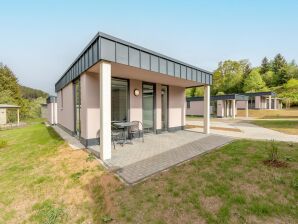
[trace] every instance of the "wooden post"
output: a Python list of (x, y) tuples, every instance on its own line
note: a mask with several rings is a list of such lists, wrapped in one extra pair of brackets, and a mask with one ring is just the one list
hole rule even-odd
[(17, 110), (17, 124), (19, 127), (19, 120), (20, 122), (19, 117), (19, 107)]

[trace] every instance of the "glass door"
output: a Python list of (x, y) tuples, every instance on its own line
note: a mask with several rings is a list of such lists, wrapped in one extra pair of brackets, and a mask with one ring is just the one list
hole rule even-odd
[(81, 129), (80, 118), (81, 100), (80, 84), (80, 80), (79, 79), (74, 82), (74, 104), (75, 112), (74, 110), (75, 118), (75, 135), (79, 137), (80, 137)]
[(111, 90), (111, 118), (112, 122), (119, 121), (128, 121), (128, 81), (123, 79), (113, 78), (112, 77)]
[(162, 122), (162, 129), (163, 131), (167, 131), (168, 129), (168, 86), (162, 85), (161, 90), (161, 106)]
[(143, 111), (142, 109), (143, 117), (143, 122), (144, 132), (153, 132), (154, 130), (154, 95), (155, 89), (153, 84), (147, 83), (143, 83), (142, 92), (142, 97)]

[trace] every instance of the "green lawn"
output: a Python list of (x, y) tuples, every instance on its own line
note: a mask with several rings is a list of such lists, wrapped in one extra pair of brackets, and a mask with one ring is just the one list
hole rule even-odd
[(289, 167), (285, 168), (274, 168), (265, 166), (262, 161), (267, 158), (267, 154), (264, 142), (241, 140), (202, 156), (192, 161), (172, 169), (133, 187), (117, 189), (113, 194), (114, 201), (119, 207), (115, 222), (128, 223), (295, 223), (298, 218), (297, 208), (298, 190), (298, 145), (289, 145), (285, 143), (277, 143), (280, 151), (280, 160), (288, 161)]
[(253, 120), (252, 123), (263, 127), (272, 129), (277, 131), (284, 132), (284, 133), (298, 135), (298, 120)]
[(139, 184), (129, 187), (125, 186), (111, 174), (105, 171), (94, 158), (84, 151), (70, 149), (55, 133), (51, 128), (46, 128), (41, 122), (19, 129), (0, 131), (0, 223), (174, 223), (295, 223), (298, 218), (297, 208), (298, 190), (298, 144), (278, 143), (280, 159), (288, 163), (288, 167), (280, 168), (267, 167), (263, 163), (267, 156), (266, 142), (256, 141), (240, 140), (204, 155), (184, 164), (157, 175)]
[(94, 178), (100, 177), (103, 172), (101, 168), (96, 161), (85, 152), (71, 150), (57, 135), (52, 128), (47, 128), (40, 122), (36, 122), (26, 127), (12, 130), (0, 131), (0, 223), (81, 223), (84, 221), (90, 223), (100, 220), (105, 214), (103, 213), (104, 203), (101, 188), (98, 182)]

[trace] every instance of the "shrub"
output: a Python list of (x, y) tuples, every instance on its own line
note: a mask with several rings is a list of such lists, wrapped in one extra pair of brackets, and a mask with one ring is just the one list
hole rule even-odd
[(275, 141), (273, 139), (270, 144), (267, 144), (268, 157), (269, 157), (268, 160), (273, 161), (278, 161), (279, 156), (278, 154), (278, 150), (279, 150), (277, 145)]
[(0, 148), (5, 148), (3, 147), (7, 146), (7, 141), (2, 139), (0, 139)]

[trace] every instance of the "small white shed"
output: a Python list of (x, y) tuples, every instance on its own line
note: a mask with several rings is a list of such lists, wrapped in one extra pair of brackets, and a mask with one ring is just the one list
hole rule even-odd
[(14, 105), (4, 104), (0, 104), (0, 125), (6, 125), (7, 123), (7, 110), (14, 109), (12, 110), (16, 110), (17, 116), (17, 125), (19, 125), (19, 114), (20, 106)]

